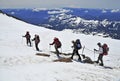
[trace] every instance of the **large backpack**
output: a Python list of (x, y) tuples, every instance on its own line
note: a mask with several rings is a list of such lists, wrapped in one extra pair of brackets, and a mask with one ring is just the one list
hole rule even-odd
[(56, 45), (57, 45), (57, 46), (59, 49), (62, 45), (58, 38), (55, 38), (54, 40)]
[(37, 38), (37, 43), (41, 42), (40, 41), (39, 35), (37, 35), (36, 40)]
[(102, 49), (103, 47), (103, 55), (108, 55), (109, 48), (107, 44), (103, 44)]
[(79, 39), (77, 39), (76, 42), (76, 47), (77, 49), (81, 49), (82, 47), (81, 43)]
[(29, 33), (28, 33), (24, 36), (28, 39), (32, 38), (31, 37)]

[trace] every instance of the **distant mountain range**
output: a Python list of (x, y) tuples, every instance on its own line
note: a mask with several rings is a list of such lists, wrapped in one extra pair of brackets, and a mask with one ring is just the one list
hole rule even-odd
[(28, 23), (36, 25), (41, 26), (52, 29), (62, 31), (60, 30), (69, 29), (73, 29), (74, 32), (78, 33), (91, 34), (95, 35), (102, 34), (102, 36), (106, 37), (110, 37), (116, 39), (120, 39), (120, 9), (93, 9), (75, 8), (70, 8), (54, 9), (37, 8), (33, 9), (1, 9), (1, 12), (13, 17), (19, 19)]

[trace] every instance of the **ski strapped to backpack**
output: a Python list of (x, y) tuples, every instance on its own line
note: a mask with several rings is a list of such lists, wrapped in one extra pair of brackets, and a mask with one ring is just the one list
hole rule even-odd
[(76, 41), (76, 45), (77, 49), (81, 49), (82, 47), (80, 40), (81, 39), (77, 39)]
[(103, 47), (103, 55), (108, 55), (109, 48), (107, 44), (103, 44), (102, 49)]

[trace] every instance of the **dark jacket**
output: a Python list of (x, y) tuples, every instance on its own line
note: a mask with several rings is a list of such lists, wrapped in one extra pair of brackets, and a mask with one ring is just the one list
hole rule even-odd
[(72, 48), (77, 49), (77, 44), (76, 46), (77, 43), (73, 41), (72, 40), (73, 45)]
[(31, 37), (31, 35), (27, 32), (25, 36), (22, 36), (27, 38), (25, 39), (30, 39)]
[(40, 39), (38, 35), (35, 35), (35, 39), (34, 37), (32, 41), (35, 41), (35, 44), (38, 44), (40, 41)]

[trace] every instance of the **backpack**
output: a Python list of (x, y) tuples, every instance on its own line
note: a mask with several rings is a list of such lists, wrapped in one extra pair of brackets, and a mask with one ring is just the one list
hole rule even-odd
[(40, 40), (39, 36), (38, 35), (36, 38), (39, 44)]
[(24, 36), (28, 39), (32, 38), (31, 37), (29, 33), (28, 33)]
[(62, 45), (58, 38), (55, 38), (54, 40), (58, 48), (60, 48)]
[(103, 44), (102, 49), (103, 47), (103, 55), (108, 55), (109, 48), (107, 44)]
[(79, 39), (77, 39), (76, 42), (76, 47), (77, 49), (81, 49), (82, 47), (81, 43)]
[(60, 41), (59, 42), (58, 47), (59, 49), (62, 45)]

